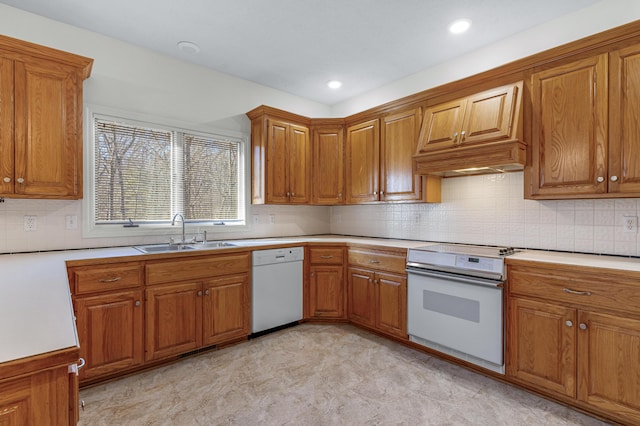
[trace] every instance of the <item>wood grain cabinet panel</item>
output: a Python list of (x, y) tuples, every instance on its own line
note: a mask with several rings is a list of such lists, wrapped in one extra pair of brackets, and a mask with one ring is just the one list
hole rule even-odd
[(417, 171), (422, 174), (433, 175), (446, 175), (455, 170), (491, 166), (523, 167), (526, 159), (526, 145), (522, 140), (522, 114), (523, 82), (521, 81), (478, 93), (474, 95), (427, 107), (422, 122), (414, 157)]
[(345, 256), (345, 247), (330, 247), (322, 246), (320, 247), (308, 247), (307, 256), (309, 267), (309, 275), (308, 284), (305, 284), (305, 316), (312, 319), (347, 319), (346, 309), (347, 299), (344, 262)]
[[(507, 374), (520, 383), (616, 420), (624, 424), (640, 424), (640, 318), (638, 314), (638, 298), (640, 294), (637, 284), (640, 276), (635, 272), (561, 265), (544, 265), (519, 261), (508, 268), (507, 323)], [(559, 289), (564, 296), (559, 298)]]
[(355, 248), (349, 249), (348, 288), (348, 315), (350, 321), (399, 338), (407, 339), (407, 328), (406, 324), (407, 310), (407, 281), (404, 266), (406, 262), (406, 255), (375, 250)]
[(261, 106), (246, 114), (251, 118), (252, 174), (252, 203), (257, 204), (308, 204), (311, 200), (312, 165), (311, 158), (312, 152), (309, 125), (309, 119), (272, 108)]
[(142, 290), (137, 290), (75, 298), (75, 305), (78, 334), (80, 345), (80, 356), (85, 360), (86, 364), (79, 372), (80, 380), (86, 380), (101, 376), (105, 376), (140, 365), (144, 360), (144, 299)]
[(23, 198), (44, 198), (77, 199), (82, 198), (82, 81), (88, 77), (93, 60), (5, 37), (0, 37), (0, 118), (3, 124), (0, 133), (0, 196)]
[(604, 54), (536, 73), (532, 77), (532, 101), (533, 109), (532, 132), (532, 195), (572, 195), (601, 193), (606, 192), (607, 126), (607, 107), (608, 103), (607, 82), (607, 55)]
[(313, 190), (312, 203), (319, 205), (334, 205), (343, 204), (345, 201), (344, 190), (345, 192), (344, 167), (344, 130), (343, 126), (333, 126), (329, 127), (319, 127), (313, 129)]
[(251, 289), (248, 273), (220, 277), (208, 280), (204, 283), (203, 312), (203, 345), (211, 345), (247, 336), (251, 331), (250, 317), (251, 303)]
[(347, 204), (354, 204), (379, 201), (380, 155), (380, 147), (379, 120), (375, 119), (347, 127), (346, 133), (346, 200)]

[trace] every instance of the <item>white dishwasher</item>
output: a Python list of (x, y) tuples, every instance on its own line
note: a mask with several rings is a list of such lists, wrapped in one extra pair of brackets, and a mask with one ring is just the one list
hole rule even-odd
[(304, 251), (303, 247), (260, 250), (252, 251), (252, 333), (256, 333), (292, 323), (301, 320), (303, 315), (302, 305), (303, 267)]

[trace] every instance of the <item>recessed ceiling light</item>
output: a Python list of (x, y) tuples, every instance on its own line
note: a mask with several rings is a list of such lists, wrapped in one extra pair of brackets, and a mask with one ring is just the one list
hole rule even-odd
[(177, 46), (179, 50), (185, 53), (192, 54), (196, 54), (200, 52), (200, 47), (196, 44), (192, 42), (188, 41), (181, 41), (177, 43)]
[(332, 89), (337, 89), (341, 87), (342, 86), (342, 82), (336, 80), (332, 80), (327, 83), (327, 86)]
[(471, 21), (467, 19), (460, 19), (455, 21), (449, 26), (449, 30), (451, 33), (458, 34), (463, 33), (468, 30), (471, 25)]

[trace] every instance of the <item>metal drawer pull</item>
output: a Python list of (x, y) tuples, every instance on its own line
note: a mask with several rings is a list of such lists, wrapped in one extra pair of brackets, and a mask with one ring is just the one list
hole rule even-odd
[(379, 260), (371, 259), (370, 258), (369, 263), (374, 264), (379, 264), (380, 262)]
[(320, 258), (325, 259), (331, 259), (334, 257), (331, 255), (323, 255), (321, 256), (320, 257)]
[(570, 294), (580, 295), (589, 296), (592, 294), (592, 293), (588, 291), (580, 291), (572, 290), (564, 287), (563, 292)]
[(109, 279), (100, 279), (99, 282), (104, 283), (111, 283), (116, 282), (121, 280), (121, 278), (120, 276)]

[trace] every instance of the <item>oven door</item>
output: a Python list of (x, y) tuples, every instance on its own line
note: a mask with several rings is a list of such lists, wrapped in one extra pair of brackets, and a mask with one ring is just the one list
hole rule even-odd
[(431, 271), (408, 269), (408, 333), (413, 341), (495, 371), (504, 373), (503, 351), (503, 311), (502, 282)]

